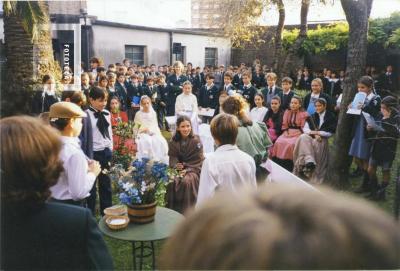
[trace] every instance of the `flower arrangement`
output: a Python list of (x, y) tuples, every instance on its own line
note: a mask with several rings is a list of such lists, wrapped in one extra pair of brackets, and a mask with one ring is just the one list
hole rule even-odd
[(113, 130), (113, 134), (117, 136), (117, 140), (113, 143), (116, 145), (116, 149), (113, 151), (113, 155), (112, 164), (116, 165), (121, 163), (126, 170), (133, 159), (135, 152), (133, 148), (133, 144), (127, 144), (130, 139), (131, 141), (137, 137), (140, 128), (140, 124), (136, 124), (132, 122), (124, 123), (126, 122), (118, 122), (116, 126), (115, 126)]
[(163, 204), (164, 196), (166, 190), (166, 186), (170, 179), (169, 169), (167, 164), (145, 158), (134, 160), (128, 170), (124, 170), (123, 165), (115, 165), (112, 173), (113, 179), (117, 182), (118, 194), (118, 198), (122, 204), (150, 204), (156, 202)]

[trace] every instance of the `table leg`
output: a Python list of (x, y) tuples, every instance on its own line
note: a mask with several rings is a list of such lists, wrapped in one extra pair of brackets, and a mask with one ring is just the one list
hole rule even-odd
[(143, 270), (143, 264), (144, 252), (143, 254), (144, 248), (144, 242), (141, 241), (140, 244), (140, 251), (141, 249), (140, 256), (140, 270)]
[(153, 241), (149, 242), (151, 243), (151, 247), (152, 259), (152, 269), (155, 270), (156, 270), (155, 261), (155, 254), (154, 243)]
[(137, 270), (136, 265), (136, 246), (135, 242), (132, 242), (132, 246), (133, 262), (133, 270)]

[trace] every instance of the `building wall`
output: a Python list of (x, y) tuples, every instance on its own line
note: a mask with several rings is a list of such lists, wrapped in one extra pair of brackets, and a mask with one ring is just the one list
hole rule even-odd
[(79, 15), (80, 13), (80, 9), (85, 9), (87, 8), (87, 4), (85, 0), (81, 0), (83, 1), (48, 1), (49, 5), (49, 10), (50, 14), (60, 14)]
[(2, 17), (0, 20), (0, 41), (1, 39), (3, 43), (4, 41), (4, 23)]
[[(121, 62), (125, 57), (125, 45), (132, 45), (145, 46), (144, 55), (144, 59), (145, 65), (155, 64), (160, 65), (169, 64), (170, 52), (170, 47), (169, 32), (159, 31), (148, 31), (97, 25), (93, 25), (93, 35), (94, 55), (103, 58), (106, 65), (117, 62)], [(203, 67), (205, 62), (205, 47), (218, 48), (218, 64), (228, 65), (230, 62), (230, 43), (229, 39), (218, 37), (213, 37), (201, 35), (173, 33), (173, 42), (180, 43), (185, 47), (185, 62), (192, 62), (194, 66), (199, 66)]]
[(93, 25), (93, 35), (94, 39), (93, 43), (95, 56), (103, 58), (105, 64), (107, 65), (111, 63), (121, 62), (125, 57), (125, 45), (132, 45), (145, 46), (144, 57), (145, 64), (149, 65), (153, 63), (159, 65), (169, 64), (169, 36), (168, 32), (163, 32), (147, 31), (113, 27), (107, 26)]
[(182, 43), (182, 46), (186, 46), (186, 62), (191, 62), (194, 66), (198, 66), (203, 67), (205, 64), (205, 47), (218, 48), (218, 65), (224, 64), (225, 66), (230, 64), (231, 53), (230, 40), (226, 38), (218, 37), (213, 37), (197, 35), (181, 34), (174, 33), (173, 38), (173, 42)]

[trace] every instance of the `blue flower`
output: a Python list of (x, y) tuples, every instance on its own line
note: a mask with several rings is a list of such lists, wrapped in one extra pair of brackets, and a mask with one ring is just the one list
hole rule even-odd
[(119, 195), (119, 199), (121, 203), (126, 204), (131, 203), (132, 199), (128, 194), (124, 193), (120, 193)]

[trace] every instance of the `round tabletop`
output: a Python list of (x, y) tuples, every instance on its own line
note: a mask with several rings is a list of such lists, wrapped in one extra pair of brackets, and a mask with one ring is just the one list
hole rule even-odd
[(112, 238), (128, 241), (153, 241), (162, 240), (168, 238), (171, 234), (177, 225), (179, 223), (184, 220), (184, 216), (177, 212), (173, 210), (167, 208), (161, 207), (157, 207), (155, 218), (153, 222), (146, 224), (139, 224), (129, 223), (128, 227), (124, 229), (120, 230), (111, 230), (106, 224), (103, 217), (99, 222), (99, 227), (101, 232), (106, 235)]

